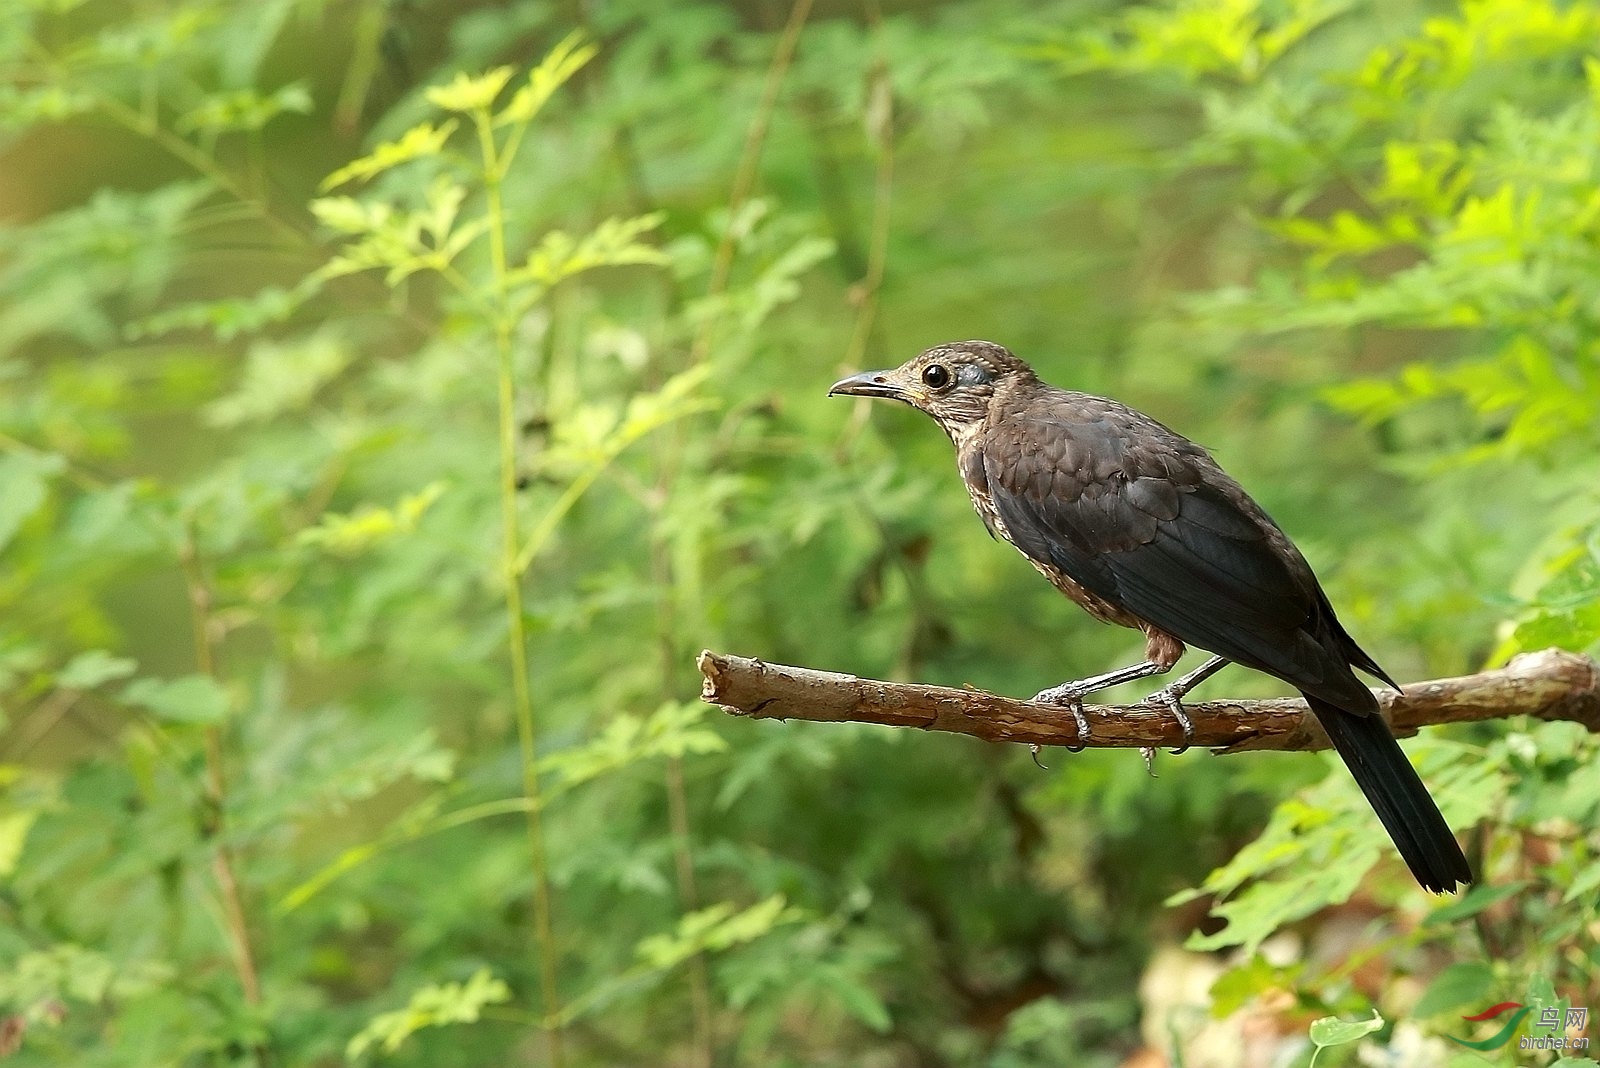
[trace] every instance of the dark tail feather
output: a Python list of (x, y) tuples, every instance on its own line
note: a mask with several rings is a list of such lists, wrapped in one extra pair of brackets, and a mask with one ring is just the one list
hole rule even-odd
[(1470, 884), (1473, 880), (1471, 869), (1454, 835), (1381, 716), (1352, 714), (1307, 693), (1305, 698), (1418, 882), (1431, 892), (1454, 892), (1459, 884)]

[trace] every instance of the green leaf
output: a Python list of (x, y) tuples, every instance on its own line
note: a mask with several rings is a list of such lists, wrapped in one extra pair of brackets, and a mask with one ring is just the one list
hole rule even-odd
[(16, 870), (29, 832), (40, 814), (40, 809), (24, 809), (0, 813), (0, 877), (10, 877)]
[(1580, 900), (1591, 900), (1595, 891), (1600, 888), (1600, 857), (1591, 860), (1575, 873), (1563, 897), (1563, 903), (1569, 903)]
[[(1370, 1020), (1344, 1021), (1336, 1017), (1319, 1018), (1310, 1024), (1308, 1036), (1318, 1053), (1325, 1048), (1354, 1042), (1381, 1029), (1386, 1021), (1374, 1010)], [(1315, 1053), (1312, 1059), (1313, 1065), (1316, 1058)]]
[(317, 272), (325, 279), (375, 268), (389, 268), (385, 282), (392, 287), (412, 273), (427, 270), (443, 271), (459, 253), (488, 228), (486, 219), (478, 218), (456, 226), (456, 216), (468, 190), (446, 176), (439, 176), (429, 186), (423, 210), (401, 213), (386, 203), (368, 203), (345, 197), (322, 198), (311, 203), (313, 213), (329, 228), (357, 239)]
[(475, 972), (466, 982), (429, 985), (417, 990), (404, 1008), (375, 1016), (346, 1046), (346, 1058), (354, 1062), (375, 1045), (380, 1045), (385, 1053), (394, 1053), (414, 1034), (422, 1029), (477, 1022), (487, 1006), (508, 1002), (511, 998), (510, 988), (485, 967)]
[(207, 725), (219, 723), (227, 717), (230, 703), (227, 694), (214, 679), (203, 675), (191, 675), (169, 680), (146, 678), (136, 680), (123, 689), (121, 699), (128, 704), (146, 708), (162, 719), (178, 723)]
[(282, 87), (265, 97), (250, 89), (241, 89), (208, 96), (176, 122), (176, 128), (181, 132), (200, 132), (211, 134), (239, 131), (259, 131), (274, 119), (286, 113), (310, 114), (315, 106), (309, 90), (303, 83), (296, 82)]
[(741, 911), (735, 912), (732, 904), (725, 902), (684, 915), (673, 933), (650, 936), (639, 943), (635, 952), (643, 965), (654, 970), (664, 970), (676, 966), (697, 953), (724, 949), (759, 938), (777, 926), (805, 919), (805, 912), (788, 906), (783, 895), (775, 894)]
[(1527, 993), (1529, 1000), (1539, 1006), (1565, 1004), (1565, 1002), (1556, 992), (1552, 981), (1547, 974), (1540, 972), (1530, 978)]
[(403, 496), (392, 509), (366, 505), (349, 514), (327, 513), (314, 526), (301, 531), (296, 538), (296, 544), (320, 548), (343, 557), (356, 556), (392, 539), (414, 533), (423, 516), (444, 491), (444, 484), (435, 482), (414, 493)]
[(251, 346), (246, 359), (242, 378), (235, 390), (206, 406), (204, 415), (207, 422), (216, 427), (233, 427), (267, 420), (304, 409), (326, 385), (339, 375), (354, 359), (354, 352), (340, 337), (328, 331), (320, 331), (309, 336), (283, 341), (261, 341)]
[(50, 479), (66, 468), (65, 458), (54, 454), (30, 451), (16, 451), (0, 457), (0, 551), (7, 546), (24, 523), (42, 507), (47, 498)]
[(386, 204), (371, 204), (349, 197), (321, 197), (310, 202), (310, 208), (315, 217), (325, 226), (339, 233), (350, 235), (362, 235), (386, 229), (395, 212)]
[(34, 1005), (51, 1000), (67, 1000), (95, 1005), (114, 1000), (137, 999), (173, 980), (174, 970), (170, 963), (153, 960), (113, 960), (104, 953), (72, 943), (60, 943), (47, 948), (20, 953), (0, 974), (0, 1002), (9, 1006)]
[(1424, 922), (1429, 925), (1452, 924), (1471, 917), (1501, 902), (1514, 897), (1523, 892), (1529, 884), (1524, 881), (1496, 885), (1478, 884), (1465, 895), (1435, 909), (1429, 913)]
[(516, 559), (515, 572), (521, 575), (550, 543), (563, 519), (607, 468), (633, 444), (662, 426), (710, 408), (714, 402), (701, 391), (713, 371), (710, 363), (702, 363), (673, 376), (656, 393), (633, 393), (619, 419), (613, 405), (582, 405), (566, 415), (557, 426), (558, 442), (548, 451), (544, 462), (554, 471), (575, 467), (563, 494), (535, 524)]
[(836, 996), (847, 1013), (876, 1033), (885, 1034), (892, 1030), (893, 1022), (888, 1008), (873, 990), (837, 968), (825, 968), (816, 975), (817, 981)]
[(583, 33), (576, 30), (556, 46), (530, 73), (527, 83), (516, 92), (510, 102), (495, 118), (496, 125), (528, 123), (539, 113), (555, 92), (592, 58), (599, 51), (595, 45), (582, 43)]
[(509, 282), (513, 285), (535, 284), (546, 289), (575, 274), (605, 266), (635, 264), (664, 264), (670, 262), (666, 253), (659, 249), (639, 242), (638, 237), (660, 225), (665, 213), (658, 212), (630, 218), (609, 218), (591, 232), (578, 240), (559, 230), (547, 234), (521, 267), (509, 273)]
[(1222, 973), (1211, 986), (1209, 992), (1212, 1014), (1219, 1017), (1232, 1015), (1266, 991), (1274, 988), (1293, 989), (1294, 979), (1303, 968), (1298, 964), (1285, 967), (1275, 966), (1258, 953)]
[(80, 690), (91, 689), (106, 682), (131, 676), (137, 669), (137, 662), (133, 659), (116, 657), (103, 650), (91, 650), (77, 655), (56, 674), (55, 683), (60, 687)]
[(44, 122), (59, 122), (92, 112), (98, 102), (92, 93), (60, 85), (44, 85), (25, 88), (13, 85), (0, 85), (0, 128), (21, 129)]
[(267, 326), (285, 322), (323, 288), (321, 277), (313, 273), (291, 288), (268, 286), (249, 296), (181, 303), (131, 323), (124, 330), (130, 340), (157, 337), (181, 330), (207, 330), (223, 342), (245, 334), (258, 332)]
[(559, 776), (561, 788), (568, 789), (643, 760), (718, 752), (726, 748), (726, 741), (713, 731), (700, 725), (707, 714), (707, 706), (697, 701), (665, 702), (648, 717), (620, 716), (610, 721), (602, 732), (587, 744), (548, 755), (540, 761), (540, 769)]
[(758, 939), (776, 927), (805, 919), (807, 914), (801, 910), (789, 907), (782, 895), (774, 895), (737, 913), (732, 903), (723, 902), (682, 916), (673, 932), (654, 935), (641, 940), (636, 947), (637, 964), (623, 973), (612, 976), (566, 1004), (561, 1013), (562, 1020), (570, 1021), (614, 1000), (623, 994), (640, 989), (655, 977), (704, 952), (725, 950)]
[(448, 85), (427, 88), (425, 95), (429, 102), (444, 110), (464, 113), (489, 109), (512, 75), (513, 68), (503, 65), (475, 77), (459, 71)]
[(449, 120), (439, 125), (425, 122), (411, 128), (396, 141), (382, 143), (369, 154), (352, 161), (327, 176), (318, 187), (325, 193), (352, 180), (367, 180), (410, 161), (438, 156), (458, 127), (457, 120)]
[(1457, 962), (1448, 966), (1434, 979), (1412, 1010), (1412, 1017), (1427, 1018), (1464, 1005), (1482, 1002), (1492, 991), (1497, 981), (1494, 968), (1486, 962)]
[(1263, 834), (1205, 880), (1204, 889), (1225, 898), (1212, 912), (1228, 924), (1212, 934), (1193, 934), (1187, 943), (1188, 948), (1205, 951), (1236, 945), (1253, 954), (1274, 931), (1321, 908), (1346, 901), (1378, 858), (1378, 842), (1382, 840), (1374, 815), (1342, 767), (1331, 765), (1329, 776), (1297, 797), (1279, 804)]

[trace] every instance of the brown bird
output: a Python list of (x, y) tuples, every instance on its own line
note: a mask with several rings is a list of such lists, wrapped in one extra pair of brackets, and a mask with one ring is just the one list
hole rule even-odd
[(1200, 667), (1151, 695), (1149, 701), (1170, 708), (1189, 739), (1194, 732), (1181, 703), (1186, 692), (1231, 661), (1281, 679), (1300, 690), (1421, 886), (1448, 893), (1474, 879), (1461, 847), (1379, 713), (1377, 698), (1354, 674), (1356, 668), (1400, 689), (1345, 631), (1303, 555), (1261, 507), (1199, 446), (1146, 415), (1111, 399), (1059, 389), (1042, 382), (1028, 364), (997, 343), (968, 341), (932, 347), (897, 369), (860, 373), (836, 383), (828, 393), (897, 400), (931, 415), (956, 445), (957, 466), (976, 510), (992, 534), (1015, 546), (1058, 589), (1101, 621), (1138, 629), (1145, 634), (1145, 659), (1139, 664), (1050, 688), (1033, 700), (1068, 706), (1085, 738), (1082, 697), (1099, 689), (1170, 671), (1190, 644), (1217, 654)]

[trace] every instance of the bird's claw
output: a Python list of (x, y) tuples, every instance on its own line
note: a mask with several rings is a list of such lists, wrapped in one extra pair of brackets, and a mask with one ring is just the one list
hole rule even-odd
[[(1195, 733), (1192, 722), (1183, 707), (1180, 692), (1171, 687), (1166, 687), (1154, 692), (1146, 699), (1146, 703), (1165, 707), (1173, 716), (1179, 724), (1183, 734), (1183, 742), (1181, 746), (1170, 751), (1172, 756), (1186, 752), (1192, 744)], [(1153, 749), (1147, 750), (1146, 762), (1149, 767)]]
[(1090, 733), (1088, 723), (1083, 713), (1083, 690), (1068, 684), (1063, 684), (1040, 692), (1032, 699), (1032, 703), (1065, 706), (1073, 716), (1079, 744), (1063, 746), (1071, 753), (1082, 753)]

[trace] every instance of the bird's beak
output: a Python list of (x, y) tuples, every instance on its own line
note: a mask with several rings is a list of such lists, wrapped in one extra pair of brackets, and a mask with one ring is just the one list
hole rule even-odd
[(835, 383), (828, 392), (828, 396), (843, 395), (891, 399), (903, 401), (909, 401), (904, 389), (893, 381), (889, 371), (866, 371), (843, 379)]

